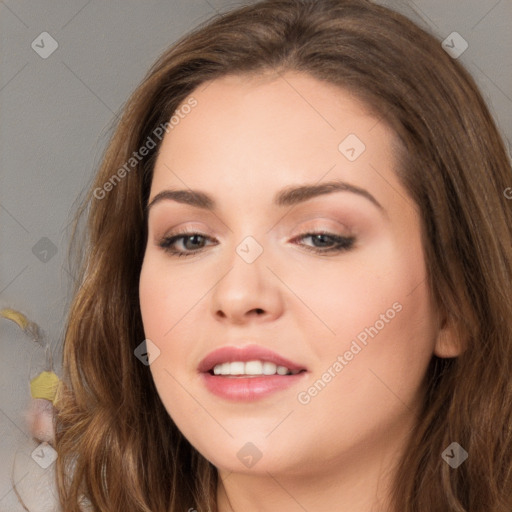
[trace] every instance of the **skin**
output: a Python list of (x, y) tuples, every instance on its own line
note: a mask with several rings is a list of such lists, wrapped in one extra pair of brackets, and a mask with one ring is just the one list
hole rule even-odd
[[(385, 510), (396, 461), (402, 455), (423, 398), (425, 371), (433, 354), (449, 358), (459, 353), (452, 333), (437, 313), (429, 293), (418, 210), (395, 174), (395, 134), (349, 92), (304, 74), (288, 72), (281, 76), (230, 76), (207, 83), (191, 94), (198, 103), (165, 137), (156, 163), (149, 201), (165, 189), (193, 189), (209, 193), (219, 205), (214, 212), (164, 199), (149, 208), (148, 241), (140, 278), (140, 303), (146, 337), (158, 346), (160, 354), (149, 367), (165, 408), (191, 444), (219, 469), (218, 511), (303, 511), (346, 510), (364, 512)], [(211, 351), (225, 345), (260, 344), (308, 368), (298, 384), (254, 402), (236, 403), (212, 395), (203, 385), (196, 366)], [(322, 195), (291, 207), (272, 204), (274, 194), (291, 185), (324, 183), (337, 178), (369, 192), (383, 208), (359, 194), (344, 190)], [(307, 248), (334, 247), (333, 241), (299, 236), (324, 229), (336, 235), (356, 237), (351, 250), (318, 255)], [(393, 305), (401, 308), (348, 362), (344, 356), (357, 335), (380, 320)], [(162, 238), (175, 233), (178, 228), (188, 228), (212, 239), (178, 239), (173, 248), (197, 254), (181, 258), (168, 253), (159, 244)], [(252, 236), (264, 251), (253, 263), (247, 263), (235, 250), (246, 236)], [(337, 147), (350, 134), (356, 134), (367, 148), (352, 162)], [(262, 457), (249, 469), (236, 455), (249, 441), (257, 447)], [(300, 403), (298, 393), (306, 391), (330, 369), (331, 379), (308, 403)], [(347, 364), (338, 373), (331, 368), (340, 355)]]

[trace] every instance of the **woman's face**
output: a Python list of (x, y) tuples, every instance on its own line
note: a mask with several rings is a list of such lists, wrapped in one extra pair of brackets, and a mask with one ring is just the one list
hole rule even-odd
[[(423, 377), (433, 353), (440, 353), (438, 323), (428, 289), (418, 210), (396, 176), (393, 132), (346, 91), (303, 74), (289, 72), (279, 78), (260, 79), (233, 76), (215, 80), (194, 92), (177, 115), (164, 139), (156, 162), (149, 200), (148, 241), (140, 278), (140, 302), (146, 338), (156, 345), (150, 369), (162, 401), (175, 423), (195, 448), (220, 469), (241, 473), (332, 474), (335, 466), (357, 471), (358, 464), (397, 453), (414, 422), (422, 399)], [(190, 235), (170, 239), (184, 230)]]

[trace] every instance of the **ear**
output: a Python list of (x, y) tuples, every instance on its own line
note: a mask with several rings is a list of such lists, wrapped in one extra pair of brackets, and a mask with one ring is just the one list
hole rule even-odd
[(434, 349), (434, 354), (441, 358), (453, 358), (462, 354), (466, 348), (466, 344), (457, 326), (453, 320), (444, 316), (442, 320), (438, 331)]

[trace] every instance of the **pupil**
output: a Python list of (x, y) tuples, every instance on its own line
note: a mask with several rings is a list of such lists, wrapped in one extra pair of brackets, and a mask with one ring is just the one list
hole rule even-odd
[(325, 239), (330, 237), (329, 236), (324, 234), (318, 234), (314, 236), (318, 237), (317, 238), (317, 241), (320, 241), (321, 245), (323, 242), (324, 246), (326, 243), (327, 245), (329, 244), (328, 240)]
[(189, 242), (190, 240), (194, 240), (194, 242), (192, 242), (192, 245), (197, 244), (197, 239), (200, 238), (200, 235), (192, 235), (188, 237)]

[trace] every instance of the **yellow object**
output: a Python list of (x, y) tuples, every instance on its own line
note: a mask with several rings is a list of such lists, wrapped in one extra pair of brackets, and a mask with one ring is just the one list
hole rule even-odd
[(30, 383), (31, 395), (34, 398), (41, 398), (49, 400), (53, 403), (55, 399), (57, 391), (57, 387), (59, 383), (59, 379), (57, 375), (53, 372), (42, 371), (43, 372), (33, 379), (32, 379)]
[(25, 330), (29, 324), (29, 322), (25, 315), (15, 310), (9, 308), (5, 308), (0, 311), (0, 313), (2, 316), (17, 323), (22, 330)]
[[(44, 371), (30, 381), (31, 396), (35, 399), (45, 399), (50, 401), (55, 405), (58, 399), (58, 395), (60, 380), (54, 372), (50, 371)], [(41, 342), (41, 334), (37, 324), (28, 320), (26, 316), (19, 311), (9, 308), (4, 308), (0, 310), (0, 316), (1, 316), (14, 322), (27, 334), (33, 337), (36, 342)], [(45, 349), (48, 350), (47, 344)]]
[(40, 336), (39, 327), (33, 322), (29, 321), (25, 315), (18, 311), (10, 308), (5, 308), (0, 311), (0, 316), (1, 316), (14, 322), (27, 334), (34, 338), (34, 340), (39, 341)]

